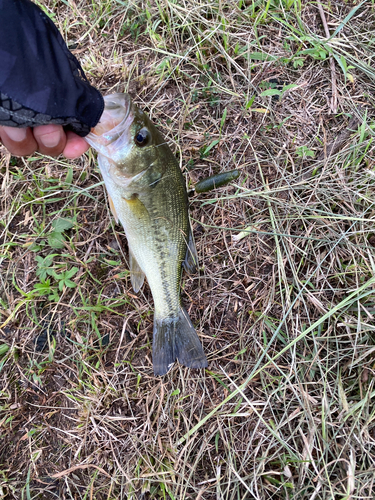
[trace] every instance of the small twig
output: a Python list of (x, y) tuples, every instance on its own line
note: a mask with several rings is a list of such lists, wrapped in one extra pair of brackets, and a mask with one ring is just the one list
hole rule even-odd
[[(0, 151), (3, 155), (4, 153), (5, 161), (5, 169), (6, 169), (1, 186), (0, 191), (6, 191), (7, 187), (9, 183), (9, 170), (11, 154), (3, 147), (0, 146)], [(5, 200), (7, 197), (7, 193), (5, 193)]]
[(49, 477), (56, 478), (54, 479), (60, 478), (73, 472), (80, 469), (86, 469), (91, 467), (96, 469), (108, 477), (111, 477), (108, 473), (101, 468), (93, 464), (84, 464), (80, 465), (74, 466), (61, 472), (52, 475)]
[[(316, 160), (318, 164), (323, 161), (334, 155), (342, 149), (352, 134), (355, 129), (357, 128), (359, 123), (361, 123), (361, 119), (354, 115), (353, 115), (349, 121), (347, 127), (329, 144), (324, 144), (323, 150), (317, 155)], [(312, 171), (307, 171), (301, 176), (301, 180), (311, 179)], [(314, 170), (316, 169), (315, 162), (314, 163)], [(320, 171), (321, 167), (320, 165), (319, 169)]]
[[(334, 58), (331, 55), (330, 58), (331, 74), (332, 92), (331, 109), (333, 113), (337, 113), (337, 104), (338, 100), (337, 95), (336, 74)], [(320, 15), (324, 28), (327, 39), (330, 37), (330, 34), (325, 15), (323, 8), (320, 1), (317, 1), (317, 3)]]
[(349, 121), (347, 126), (335, 139), (335, 140), (326, 146), (325, 146), (324, 150), (320, 152), (316, 159), (317, 161), (321, 161), (335, 154), (340, 150), (350, 137), (353, 132), (357, 127), (361, 120), (356, 116), (353, 115)]

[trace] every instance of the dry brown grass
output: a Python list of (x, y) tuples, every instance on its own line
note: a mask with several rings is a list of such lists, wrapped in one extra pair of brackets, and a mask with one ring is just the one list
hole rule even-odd
[[(373, 96), (374, 3), (342, 1), (322, 4), (331, 33), (340, 29), (327, 43), (317, 4), (296, 0), (221, 2), (204, 3), (196, 0), (178, 2), (62, 1), (48, 0), (44, 4), (94, 84), (104, 93), (127, 91), (151, 115), (176, 151), (189, 186), (214, 173), (239, 168), (242, 176), (231, 186), (191, 197), (191, 213), (201, 265), (199, 275), (183, 277), (183, 297), (210, 361), (206, 372), (191, 371), (178, 365), (164, 378), (153, 377), (151, 355), (153, 301), (147, 285), (135, 298), (128, 275), (126, 239), (108, 211), (104, 189), (92, 153), (74, 162), (39, 157), (23, 159), (10, 158), (3, 148), (0, 159), (0, 326), (0, 343), (11, 347), (0, 359), (0, 499), (197, 499), (201, 500), (334, 499), (374, 498), (374, 436), (375, 192)], [(56, 275), (50, 275), (50, 299), (34, 287), (41, 282), (41, 257), (57, 254), (45, 267), (58, 275), (75, 267), (74, 288), (59, 290)], [(52, 249), (48, 238), (57, 219), (72, 219), (73, 227), (65, 230), (64, 248)], [(38, 353), (33, 340), (48, 330), (55, 333), (46, 352)], [(338, 110), (332, 111), (332, 72), (328, 57), (334, 56)], [(282, 94), (279, 99), (264, 92), (271, 79)], [(327, 157), (328, 146), (340, 136), (346, 139)], [(344, 132), (352, 115), (359, 123), (351, 133)]]

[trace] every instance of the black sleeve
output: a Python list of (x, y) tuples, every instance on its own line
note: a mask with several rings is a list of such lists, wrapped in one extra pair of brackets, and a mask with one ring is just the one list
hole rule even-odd
[(43, 11), (29, 0), (0, 0), (0, 125), (23, 127), (54, 123), (66, 126), (81, 136), (87, 135), (92, 127), (96, 125), (104, 109), (104, 103), (100, 92), (89, 84), (78, 61), (69, 51), (55, 25)]

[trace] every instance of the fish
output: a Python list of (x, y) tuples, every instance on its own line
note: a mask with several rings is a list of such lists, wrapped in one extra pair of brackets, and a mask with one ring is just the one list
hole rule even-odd
[(164, 138), (144, 111), (136, 106), (128, 93), (104, 96), (105, 106), (100, 121), (84, 139), (98, 152), (98, 163), (108, 194), (110, 207), (116, 222), (120, 221), (125, 231), (129, 248), (129, 262), (131, 283), (135, 293), (140, 290), (146, 277), (152, 293), (154, 305), (153, 342), (152, 353), (154, 375), (165, 375), (177, 360), (183, 365), (190, 368), (204, 368), (208, 366), (201, 342), (184, 306), (181, 301), (180, 290), (182, 267), (188, 272), (193, 272), (198, 261), (188, 211), (188, 201), (185, 182), (179, 164)]

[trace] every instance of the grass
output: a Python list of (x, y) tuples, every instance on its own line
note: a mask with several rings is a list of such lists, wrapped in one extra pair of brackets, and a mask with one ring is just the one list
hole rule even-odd
[[(177, 365), (163, 379), (152, 376), (152, 298), (147, 284), (136, 297), (130, 286), (126, 238), (110, 214), (103, 185), (92, 152), (75, 161), (44, 157), (12, 158), (2, 148), (0, 156), (0, 499), (196, 499), (200, 500), (299, 499), (344, 500), (374, 498), (374, 435), (375, 193), (374, 152), (374, 3), (343, 1), (322, 3), (331, 37), (327, 40), (317, 4), (298, 0), (269, 0), (205, 3), (194, 0), (180, 2), (64, 1), (50, 0), (43, 3), (93, 83), (104, 93), (128, 91), (165, 134), (179, 159), (189, 188), (207, 176), (239, 168), (241, 175), (232, 185), (190, 197), (194, 234), (199, 254), (200, 274), (183, 276), (183, 299), (208, 354), (209, 368), (201, 373)], [(346, 132), (350, 117), (357, 117), (356, 125)], [(339, 147), (330, 147), (340, 136)], [(43, 353), (36, 348), (46, 342)]]

